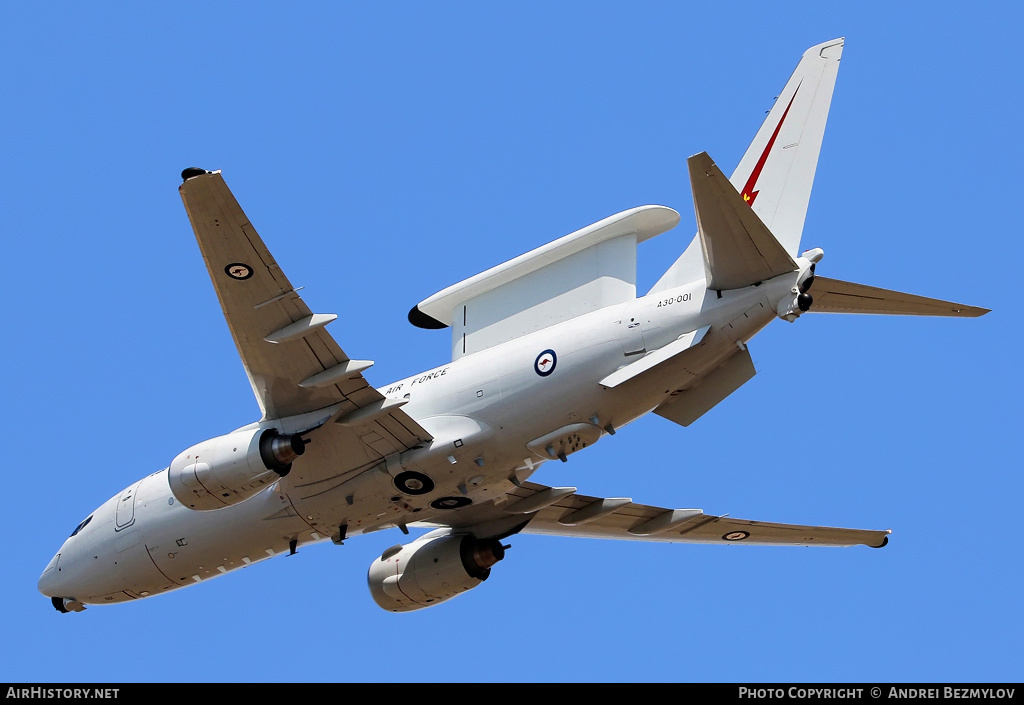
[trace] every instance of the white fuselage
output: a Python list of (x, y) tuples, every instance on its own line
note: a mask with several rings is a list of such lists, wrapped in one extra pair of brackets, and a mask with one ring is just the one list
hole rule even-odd
[[(699, 378), (700, 371), (665, 363), (624, 385), (607, 390), (599, 381), (624, 366), (704, 325), (714, 333), (701, 362), (709, 370), (776, 317), (777, 304), (790, 295), (801, 272), (793, 272), (757, 286), (718, 294), (699, 281), (587, 314), (379, 388), (386, 397), (407, 400), (404, 410), (438, 439), (454, 433), (464, 440), (455, 448), (446, 442), (403, 453), (400, 466), (429, 475), (438, 485), (430, 500), (440, 496), (465, 497), (475, 503), (498, 499), (552, 456), (531, 443), (577, 423), (596, 426), (594, 440), (654, 409), (676, 390)], [(310, 492), (283, 480), (245, 501), (220, 509), (201, 512), (184, 506), (170, 491), (166, 469), (147, 476), (101, 505), (77, 534), (67, 539), (39, 579), (39, 590), (50, 597), (72, 597), (80, 603), (112, 603), (149, 596), (205, 580), (302, 545), (330, 538), (344, 520), (348, 537), (390, 527), (435, 520), (449, 510), (432, 508), (427, 500), (398, 494), (390, 483), (391, 476), (379, 469), (341, 478), (327, 491)], [(541, 358), (545, 350), (555, 353), (550, 361)]]

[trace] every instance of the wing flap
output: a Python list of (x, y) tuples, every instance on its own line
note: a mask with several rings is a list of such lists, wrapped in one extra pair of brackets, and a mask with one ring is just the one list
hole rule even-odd
[(810, 291), (814, 301), (809, 312), (816, 313), (878, 314), (961, 317), (978, 317), (987, 313), (989, 309), (971, 306), (828, 278), (816, 276)]

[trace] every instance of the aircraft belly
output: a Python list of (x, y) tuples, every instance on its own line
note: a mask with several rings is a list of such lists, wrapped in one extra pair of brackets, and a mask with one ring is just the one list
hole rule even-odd
[[(407, 410), (435, 439), (428, 445), (403, 452), (381, 451), (376, 459), (369, 455), (353, 470), (324, 479), (324, 473), (304, 471), (309, 462), (326, 463), (328, 467), (354, 466), (350, 457), (342, 458), (345, 448), (313, 443), (288, 478), (288, 497), (307, 527), (321, 536), (346, 537), (394, 526), (444, 519), (447, 509), (490, 500), (512, 489), (513, 481), (525, 481), (542, 462), (564, 457), (595, 444), (611, 429), (620, 428), (658, 406), (674, 389), (691, 384), (733, 352), (737, 344), (771, 321), (772, 312), (759, 300), (763, 295), (750, 292), (723, 301), (710, 314), (720, 319), (703, 343), (617, 389), (605, 389), (597, 382), (631, 360), (623, 354), (621, 338), (608, 335), (609, 315), (593, 316), (557, 331), (540, 331), (513, 342), (462, 358), (435, 373), (434, 379), (411, 378), (390, 386), (397, 394), (410, 394)], [(653, 332), (662, 326), (655, 301), (633, 309)], [(409, 472), (426, 477), (430, 487), (406, 492), (402, 484)], [(672, 316), (699, 318), (680, 301)], [(322, 479), (300, 482), (306, 474)]]
[[(385, 525), (393, 525), (407, 515), (418, 514), (427, 506), (425, 498), (421, 501), (400, 492), (394, 483), (395, 477), (388, 472), (386, 463), (382, 462), (350, 478), (331, 486), (311, 488), (298, 488), (290, 494), (293, 505), (310, 527), (326, 537), (336, 536), (340, 539), (340, 527), (346, 526), (345, 536), (355, 535)], [(402, 470), (396, 469), (394, 476), (398, 475)]]
[[(762, 291), (730, 295), (711, 304), (703, 315), (691, 309), (700, 297), (681, 289), (671, 310), (652, 300), (633, 305), (632, 312), (652, 332), (665, 328), (666, 319), (719, 319), (703, 343), (614, 390), (604, 389), (597, 381), (632, 360), (623, 354), (621, 337), (608, 335), (610, 325), (624, 319), (625, 309), (610, 319), (607, 312), (576, 321), (567, 328), (540, 331), (513, 342), (460, 359), (434, 372), (393, 384), (386, 391), (399, 396), (409, 394), (407, 410), (435, 439), (422, 447), (398, 453), (386, 447), (355, 464), (344, 445), (312, 444), (287, 480), (289, 498), (309, 530), (336, 538), (445, 517), (446, 509), (489, 500), (513, 488), (511, 477), (523, 482), (542, 462), (564, 458), (595, 443), (611, 430), (627, 424), (658, 406), (672, 391), (692, 385), (772, 319), (774, 313), (764, 304)], [(406, 492), (402, 484), (409, 472), (427, 478), (430, 487)], [(327, 467), (353, 468), (326, 479), (323, 472), (305, 470), (312, 461)]]
[(165, 590), (198, 582), (288, 551), (290, 540), (295, 539), (302, 543), (318, 540), (292, 509), (287, 497), (274, 487), (238, 504), (216, 510), (200, 511), (189, 509), (171, 497), (170, 492), (145, 507), (147, 560), (160, 572), (159, 590)]
[(102, 604), (120, 601), (132, 597), (137, 597), (162, 579), (146, 553), (141, 531), (136, 525), (129, 529), (117, 533), (112, 541), (100, 551), (84, 573), (78, 579), (79, 590), (75, 597), (83, 601)]
[[(490, 500), (514, 488), (511, 478), (524, 481), (543, 460), (557, 457), (530, 449), (530, 443), (547, 436), (566, 453), (594, 444), (605, 432), (592, 420), (605, 418), (607, 398), (596, 382), (601, 371), (611, 371), (623, 361), (620, 343), (593, 335), (593, 328), (583, 325), (580, 336), (559, 335), (554, 341), (542, 332), (511, 344), (460, 359), (431, 389), (413, 387), (409, 411), (435, 438), (424, 447), (390, 455), (351, 474), (306, 485), (290, 483), (288, 492), (296, 509), (316, 532), (334, 536), (344, 524), (347, 536), (393, 526), (445, 517), (446, 508)], [(412, 472), (426, 475), (433, 487), (420, 495), (401, 490), (402, 474)], [(551, 372), (537, 365), (546, 352), (553, 358)]]
[[(597, 344), (562, 350), (555, 347), (558, 356), (554, 371), (550, 375), (542, 376), (531, 365), (510, 373), (503, 378), (503, 402), (500, 415), (492, 423), (504, 428), (506, 433), (502, 439), (503, 446), (509, 448), (509, 454), (522, 453), (533, 454), (526, 446), (535, 439), (567, 425), (590, 422), (593, 417), (603, 418), (607, 413), (603, 406), (602, 390), (597, 383), (600, 373), (613, 371), (625, 361), (619, 341), (607, 340)], [(506, 432), (513, 430), (515, 435)]]

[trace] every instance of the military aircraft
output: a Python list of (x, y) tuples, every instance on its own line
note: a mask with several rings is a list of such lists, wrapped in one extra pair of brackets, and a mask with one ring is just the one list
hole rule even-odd
[(410, 323), (426, 329), (451, 328), (451, 362), (375, 389), (364, 376), (373, 362), (350, 357), (326, 330), (335, 315), (313, 313), (276, 262), (217, 171), (186, 168), (179, 191), (263, 417), (259, 421), (185, 449), (166, 468), (141, 479), (109, 499), (80, 523), (39, 577), (38, 588), (60, 613), (163, 594), (320, 541), (339, 543), (384, 529), (431, 529), (409, 543), (388, 548), (368, 568), (369, 591), (380, 608), (397, 613), (437, 605), (484, 582), (517, 533), (683, 543), (884, 547), (890, 532), (770, 523), (578, 494), (575, 487), (551, 487), (528, 481), (543, 462), (562, 461), (650, 412), (688, 427), (756, 374), (747, 343), (776, 317), (792, 323), (807, 312), (977, 317), (988, 310), (818, 276), (821, 248), (800, 251), (801, 235), (843, 45), (841, 38), (808, 48), (730, 179), (705, 152), (687, 159), (698, 235), (645, 296), (636, 297), (636, 246), (676, 226), (681, 216), (671, 208), (649, 204), (618, 213), (422, 299), (409, 313)]

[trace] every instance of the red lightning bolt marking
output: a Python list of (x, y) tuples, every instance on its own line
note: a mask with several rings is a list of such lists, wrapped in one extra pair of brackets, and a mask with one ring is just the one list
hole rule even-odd
[(750, 206), (752, 206), (756, 197), (759, 192), (753, 190), (764, 166), (771, 150), (792, 105), (799, 88), (799, 84), (797, 88), (777, 126), (752, 172), (741, 193), (744, 200)]

